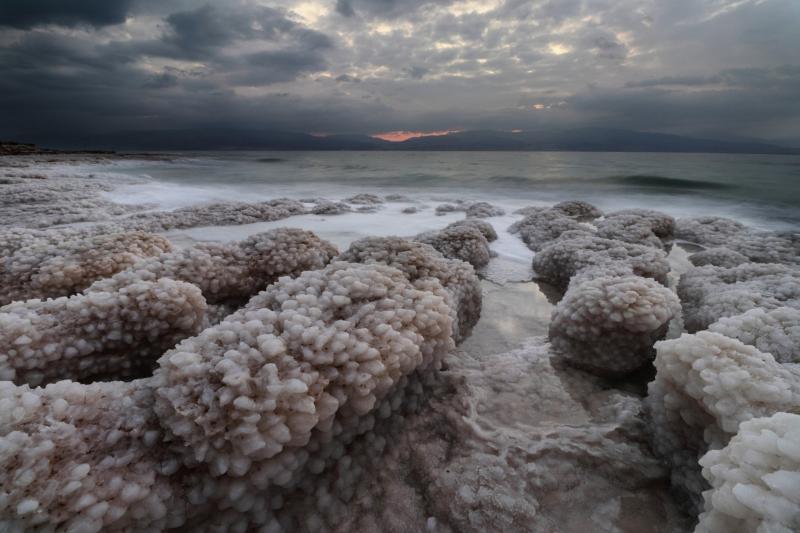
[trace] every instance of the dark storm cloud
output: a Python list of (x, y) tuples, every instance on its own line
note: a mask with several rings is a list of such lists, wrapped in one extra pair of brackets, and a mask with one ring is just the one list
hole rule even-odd
[(592, 125), (722, 137), (761, 137), (800, 144), (800, 68), (795, 50), (800, 49), (800, 18), (793, 0), (716, 0), (712, 2), (654, 2), (642, 0), (303, 0), (224, 0), (202, 3), (191, 0), (123, 0), (63, 2), (0, 2), (0, 138), (60, 139), (123, 131), (175, 128), (276, 129), (337, 133), (406, 130), (553, 128)]
[(0, 26), (7, 26), (24, 29), (43, 24), (53, 24), (67, 26), (73, 26), (85, 24), (97, 27), (116, 24), (124, 22), (134, 0), (3, 0), (0, 4)]

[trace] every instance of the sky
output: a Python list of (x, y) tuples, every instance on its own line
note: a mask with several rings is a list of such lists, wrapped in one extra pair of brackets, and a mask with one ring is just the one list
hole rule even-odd
[(0, 5), (0, 138), (63, 139), (129, 131), (242, 129), (304, 132), (318, 134), (365, 133), (396, 141), (419, 133), (483, 129), (510, 131), (548, 128), (609, 127), (727, 139), (761, 139), (800, 147), (800, 0), (785, 0), (219, 0), (209, 3), (181, 0), (1, 0)]

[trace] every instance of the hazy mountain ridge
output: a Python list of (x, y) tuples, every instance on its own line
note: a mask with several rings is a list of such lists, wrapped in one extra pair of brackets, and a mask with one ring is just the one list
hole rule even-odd
[(371, 150), (536, 151), (606, 151), (639, 152), (717, 153), (800, 154), (800, 149), (776, 145), (765, 142), (704, 139), (677, 135), (602, 128), (580, 128), (565, 130), (511, 132), (487, 130), (466, 131), (440, 136), (415, 137), (401, 142), (391, 142), (361, 134), (331, 135), (323, 136), (297, 132), (219, 129), (197, 130), (171, 130), (126, 132), (82, 138), (66, 145), (56, 140), (40, 143), (58, 147), (79, 148), (101, 148), (151, 150)]

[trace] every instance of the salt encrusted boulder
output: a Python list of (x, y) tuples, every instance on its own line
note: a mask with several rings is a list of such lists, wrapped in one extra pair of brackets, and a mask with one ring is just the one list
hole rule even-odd
[(90, 381), (106, 377), (127, 378), (149, 374), (156, 359), (179, 341), (200, 331), (204, 323), (206, 303), (199, 289), (193, 285), (165, 278), (147, 282), (134, 276), (127, 284), (120, 284), (112, 291), (87, 290), (75, 296), (13, 303), (0, 308), (0, 379), (37, 385), (63, 379)]
[(734, 220), (722, 217), (708, 216), (703, 217), (681, 218), (676, 221), (675, 233), (675, 237), (682, 240), (708, 247), (717, 246), (724, 246), (743, 232), (747, 231), (746, 226)]
[(465, 219), (454, 222), (448, 225), (447, 228), (470, 226), (479, 230), (489, 242), (497, 241), (498, 236), (492, 225), (488, 222), (477, 218), (465, 218)]
[(780, 363), (800, 363), (800, 309), (786, 307), (780, 307), (770, 311), (760, 308), (753, 309), (740, 315), (723, 318), (709, 326), (708, 330), (739, 340), (748, 345), (754, 346), (762, 352), (769, 353)]
[(709, 265), (730, 268), (745, 263), (750, 262), (748, 258), (742, 254), (725, 247), (715, 247), (691, 254), (689, 257), (690, 262), (695, 266), (704, 266)]
[(401, 270), (412, 283), (429, 278), (433, 278), (439, 281), (449, 295), (449, 302), (453, 315), (453, 339), (458, 343), (469, 335), (480, 317), (482, 300), (482, 291), (479, 280), (471, 266), (463, 261), (445, 258), (442, 254), (429, 245), (396, 237), (369, 237), (353, 242), (349, 248), (335, 259), (342, 261), (370, 264), (384, 264)]
[(384, 200), (387, 202), (411, 202), (412, 199), (405, 195), (401, 194), (389, 194), (384, 196)]
[(635, 275), (654, 279), (660, 283), (666, 284), (668, 273), (670, 269), (664, 252), (651, 247), (595, 237), (578, 236), (574, 238), (562, 238), (549, 245), (536, 254), (533, 259), (533, 268), (538, 278), (562, 289), (566, 288), (572, 278), (577, 275), (583, 275), (587, 277)]
[(414, 214), (418, 212), (419, 212), (419, 208), (418, 208), (414, 206), (410, 206), (403, 209), (402, 209), (401, 213), (406, 214)]
[(800, 264), (800, 233), (795, 231), (783, 232), (764, 232), (751, 230), (738, 222), (728, 219), (717, 217), (698, 217), (700, 218), (678, 219), (675, 237), (707, 247), (725, 247), (746, 256), (750, 261), (760, 263), (783, 263), (795, 265)]
[[(222, 499), (219, 511), (236, 504), (236, 495), (229, 490), (239, 482), (246, 493), (269, 492), (270, 487), (290, 487), (316, 466), (306, 461), (326, 458), (319, 448), (347, 445), (336, 437), (346, 428), (356, 428), (360, 418), (369, 414), (407, 376), (422, 369), (436, 370), (443, 355), (453, 348), (450, 312), (443, 287), (433, 277), (412, 284), (401, 271), (382, 265), (356, 265), (337, 261), (323, 270), (306, 272), (297, 278), (283, 278), (250, 301), (246, 307), (198, 336), (186, 340), (163, 356), (152, 380), (156, 391), (155, 413), (172, 436), (185, 444), (185, 464), (205, 464), (212, 476), (220, 477), (210, 498)], [(269, 513), (268, 497), (253, 504)]]
[(582, 231), (587, 235), (591, 235), (591, 230), (582, 224), (558, 211), (552, 209), (527, 215), (521, 220), (514, 223), (507, 229), (512, 233), (518, 233), (520, 237), (531, 250), (538, 251), (559, 238), (567, 231)]
[(741, 424), (738, 432), (723, 449), (710, 451), (700, 459), (703, 477), (709, 482), (712, 488), (704, 493), (705, 510), (700, 516), (695, 533), (713, 533), (735, 531), (744, 533), (773, 532), (787, 533), (800, 530), (800, 416), (788, 413), (777, 413), (769, 417), (755, 418)]
[(201, 226), (236, 225), (279, 220), (291, 216), (305, 213), (306, 209), (301, 202), (288, 199), (278, 199), (269, 201), (252, 203), (234, 202), (221, 202), (212, 204), (193, 206), (166, 212), (157, 212), (139, 213), (117, 221), (129, 228), (157, 232)]
[(64, 381), (36, 389), (0, 381), (0, 454), (6, 467), (0, 474), (0, 517), (13, 532), (39, 528), (76, 531), (255, 530), (279, 531), (296, 520), (301, 530), (315, 530), (327, 506), (324, 494), (293, 516), (289, 503), (314, 492), (315, 478), (326, 470), (339, 479), (338, 495), (355, 490), (347, 452), (351, 442), (399, 409), (409, 396), (404, 393), (438, 368), (442, 357), (453, 347), (450, 312), (444, 289), (433, 277), (411, 283), (401, 271), (386, 266), (336, 263), (321, 271), (308, 272), (297, 278), (284, 278), (253, 299), (247, 307), (165, 354), (152, 379), (85, 385)]
[[(20, 300), (66, 296), (80, 292), (97, 280), (109, 277), (128, 268), (140, 260), (170, 251), (172, 247), (168, 240), (161, 236), (142, 232), (128, 232), (96, 235), (63, 240), (52, 238), (34, 239), (32, 245), (19, 247), (9, 256), (0, 258), (0, 305)], [(54, 237), (59, 233), (54, 231)]]
[(317, 202), (315, 206), (311, 210), (311, 214), (322, 215), (337, 215), (346, 213), (352, 211), (352, 209), (348, 204), (341, 202), (334, 202), (326, 200), (322, 200)]
[(656, 211), (637, 209), (631, 209), (611, 213), (597, 224), (597, 235), (604, 238), (615, 239), (628, 242), (647, 245), (662, 249), (671, 243), (674, 233), (675, 221), (673, 217)]
[(710, 324), (724, 317), (734, 316), (758, 307), (769, 310), (784, 306), (796, 308), (800, 308), (800, 270), (789, 266), (777, 264), (746, 263), (730, 268), (707, 266), (693, 268), (682, 275), (677, 287), (677, 291), (682, 304), (685, 327), (690, 332), (706, 329)]
[(654, 381), (649, 384), (647, 402), (652, 424), (652, 444), (655, 451), (666, 460), (672, 470), (672, 484), (683, 492), (695, 510), (701, 508), (701, 494), (708, 484), (702, 479), (697, 461), (707, 450), (723, 448), (744, 421), (781, 412), (800, 412), (800, 367), (778, 363), (771, 354), (762, 352), (754, 347), (716, 333), (704, 331), (694, 334), (684, 334), (680, 338), (657, 343), (655, 364), (657, 373)]
[(470, 205), (466, 210), (466, 217), (485, 218), (505, 215), (505, 211), (501, 208), (492, 205), (486, 202), (477, 202)]
[(573, 218), (579, 221), (590, 221), (603, 216), (603, 212), (593, 205), (587, 202), (578, 200), (574, 200), (570, 201), (564, 201), (556, 204), (551, 208)]
[(489, 262), (491, 254), (487, 239), (480, 230), (473, 226), (460, 226), (458, 227), (450, 227), (437, 231), (427, 232), (416, 236), (414, 240), (430, 245), (446, 257), (452, 259), (458, 259), (470, 263), (474, 268), (479, 269), (485, 267)]
[(439, 216), (454, 212), (466, 211), (467, 206), (463, 201), (459, 201), (456, 203), (446, 203), (438, 205), (435, 209), (435, 214)]
[(592, 373), (603, 376), (622, 376), (642, 367), (652, 359), (654, 343), (664, 337), (670, 320), (680, 311), (680, 304), (675, 293), (653, 280), (636, 276), (621, 277), (601, 277), (571, 286), (554, 310), (549, 328), (550, 340), (554, 348), (560, 351), (569, 362)]
[(291, 228), (279, 228), (253, 235), (242, 241), (231, 243), (201, 243), (189, 248), (141, 261), (127, 271), (107, 280), (96, 283), (90, 290), (111, 290), (120, 284), (128, 284), (132, 276), (144, 280), (152, 281), (161, 278), (169, 278), (188, 282), (198, 286), (209, 303), (239, 307), (251, 297), (281, 276), (288, 275), (295, 276), (304, 271), (323, 268), (338, 252), (333, 245), (319, 238), (312, 232)]
[(383, 199), (376, 195), (367, 193), (361, 193), (349, 198), (345, 199), (345, 202), (356, 205), (379, 205), (384, 203)]
[(184, 525), (189, 505), (185, 485), (171, 481), (180, 465), (163, 442), (163, 432), (153, 411), (153, 391), (146, 380), (84, 384), (64, 380), (39, 388), (16, 386), (8, 381), (0, 381), (0, 456), (3, 466), (0, 479), (0, 529), (14, 533), (28, 531), (163, 531)]

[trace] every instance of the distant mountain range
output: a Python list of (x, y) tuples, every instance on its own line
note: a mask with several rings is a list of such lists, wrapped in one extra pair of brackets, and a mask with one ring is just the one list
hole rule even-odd
[(80, 139), (66, 144), (62, 142), (49, 143), (45, 140), (39, 143), (65, 148), (119, 149), (136, 150), (366, 150), (521, 151), (603, 151), (638, 152), (729, 153), (779, 154), (800, 154), (800, 149), (787, 147), (756, 141), (729, 141), (695, 138), (675, 135), (602, 128), (579, 128), (574, 129), (510, 132), (485, 130), (460, 132), (439, 136), (415, 137), (402, 142), (391, 142), (365, 135), (336, 135), (320, 136), (294, 132), (234, 129), (170, 130), (125, 132)]

